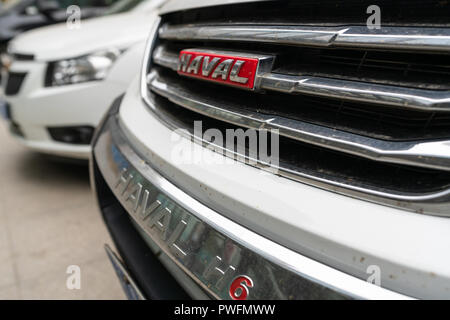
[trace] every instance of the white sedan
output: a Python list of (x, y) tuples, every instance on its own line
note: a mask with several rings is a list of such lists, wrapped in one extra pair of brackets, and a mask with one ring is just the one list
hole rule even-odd
[[(107, 108), (116, 97), (125, 91), (131, 80), (138, 73), (141, 63), (144, 43), (154, 19), (157, 9), (163, 1), (157, 0), (147, 0), (140, 3), (128, 12), (106, 16), (82, 22), (78, 29), (62, 24), (38, 29), (23, 34), (12, 41), (8, 48), (8, 56), (3, 58), (3, 63), (8, 69), (8, 75), (3, 77), (4, 99), (1, 107), (3, 116), (9, 121), (11, 134), (27, 147), (39, 152), (70, 158), (85, 159), (89, 158), (91, 137), (96, 126)], [(131, 0), (123, 0), (124, 7), (127, 1), (131, 6)]]

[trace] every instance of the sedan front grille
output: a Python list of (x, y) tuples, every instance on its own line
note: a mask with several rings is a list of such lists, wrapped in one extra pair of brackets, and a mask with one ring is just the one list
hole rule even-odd
[[(328, 21), (312, 24), (286, 19), (283, 23), (283, 14), (274, 3), (260, 5), (252, 4), (252, 14), (262, 19), (271, 5), (278, 14), (271, 15), (266, 23), (234, 14), (239, 4), (208, 9), (211, 14), (207, 15), (205, 9), (185, 11), (164, 17), (158, 32), (158, 37), (150, 51), (145, 77), (147, 87), (146, 98), (153, 110), (174, 127), (179, 125), (192, 130), (193, 120), (202, 120), (215, 128), (229, 128), (278, 129), (280, 134), (280, 149), (279, 174), (297, 180), (340, 193), (418, 212), (445, 215), (450, 211), (450, 24), (431, 24), (426, 17), (400, 25), (392, 21), (378, 30), (370, 30), (365, 26), (341, 23), (334, 25)], [(203, 50), (232, 51), (253, 54), (269, 54), (276, 57), (271, 71), (256, 75), (260, 91), (247, 91), (181, 77), (177, 74), (179, 51), (190, 48)], [(391, 10), (408, 10), (417, 5), (416, 1), (411, 1)], [(222, 21), (220, 12), (231, 12), (227, 22)], [(286, 13), (303, 7), (297, 3)], [(401, 16), (401, 12), (391, 13), (392, 18)], [(434, 2), (431, 7), (440, 10), (438, 2)], [(356, 22), (347, 16), (348, 21)]]

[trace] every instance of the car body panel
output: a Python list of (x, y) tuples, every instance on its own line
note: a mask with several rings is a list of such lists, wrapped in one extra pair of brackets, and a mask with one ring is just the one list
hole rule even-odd
[(210, 7), (220, 5), (224, 5), (236, 3), (257, 2), (266, 1), (264, 0), (210, 0), (206, 1), (200, 0), (188, 0), (184, 1), (176, 0), (169, 0), (161, 9), (161, 14), (164, 14), (176, 11), (184, 10), (203, 7)]
[[(120, 49), (129, 47), (131, 45), (146, 38), (152, 22), (152, 15), (147, 11), (142, 12), (138, 11), (97, 18), (82, 22), (80, 29), (69, 29), (65, 24), (61, 24), (50, 26), (27, 32), (17, 37), (10, 43), (9, 50), (15, 52), (34, 54), (36, 59), (42, 61), (51, 61), (81, 56), (92, 52), (116, 47)], [(45, 46), (42, 45), (42, 39), (45, 39)]]
[[(120, 119), (131, 143), (139, 145), (149, 161), (172, 182), (208, 206), (217, 210), (227, 217), (274, 241), (321, 262), (363, 279), (369, 278), (368, 267), (379, 266), (381, 270), (381, 285), (392, 290), (422, 298), (450, 297), (450, 285), (449, 256), (442, 253), (450, 251), (450, 220), (446, 218), (416, 214), (355, 199), (292, 181), (237, 162), (230, 164), (178, 163), (173, 155), (175, 151), (174, 133), (157, 118), (141, 100), (139, 89), (139, 81), (135, 80), (124, 97), (120, 111)], [(213, 152), (206, 149), (205, 153)]]

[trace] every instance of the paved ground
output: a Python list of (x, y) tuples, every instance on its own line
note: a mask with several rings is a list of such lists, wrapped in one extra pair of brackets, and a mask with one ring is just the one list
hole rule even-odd
[[(111, 242), (96, 207), (90, 191), (87, 166), (73, 165), (51, 161), (43, 156), (28, 151), (19, 145), (8, 135), (5, 123), (0, 120), (0, 299), (123, 299), (124, 295), (104, 252), (103, 244)], [(67, 277), (66, 270), (69, 265), (78, 265), (81, 269), (81, 290), (69, 290), (66, 286)]]

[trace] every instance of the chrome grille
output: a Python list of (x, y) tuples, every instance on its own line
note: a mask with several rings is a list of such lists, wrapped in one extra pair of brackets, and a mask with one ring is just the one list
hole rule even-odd
[[(171, 126), (190, 128), (195, 120), (211, 121), (215, 127), (230, 127), (279, 129), (281, 142), (279, 174), (300, 181), (340, 193), (422, 213), (449, 215), (450, 208), (450, 25), (431, 26), (423, 25), (387, 26), (375, 31), (356, 25), (327, 26), (326, 21), (318, 25), (242, 22), (230, 23), (196, 20), (189, 24), (177, 23), (184, 19), (165, 17), (157, 32), (158, 36), (149, 52), (149, 63), (144, 74), (146, 100), (155, 112)], [(225, 50), (276, 55), (276, 60), (272, 70), (258, 76), (259, 90), (250, 92), (195, 80), (187, 80), (176, 74), (179, 51), (188, 48)], [(197, 16), (188, 12), (187, 16)]]

